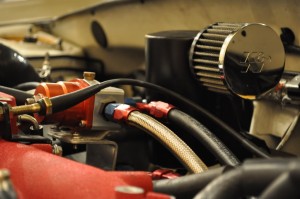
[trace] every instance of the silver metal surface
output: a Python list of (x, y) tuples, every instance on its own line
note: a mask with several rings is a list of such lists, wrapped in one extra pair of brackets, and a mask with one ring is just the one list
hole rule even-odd
[(275, 101), (284, 106), (290, 104), (296, 105), (300, 105), (300, 75), (294, 75), (293, 77), (289, 77), (285, 75), (286, 76), (282, 78), (279, 83), (275, 88), (270, 90), (271, 91), (264, 93), (266, 94), (261, 95), (260, 99)]
[(75, 130), (77, 129), (71, 129), (67, 127), (59, 127), (54, 125), (52, 126), (45, 125), (44, 128), (45, 132), (47, 132), (47, 135), (60, 140), (67, 143), (74, 144), (81, 144), (94, 143), (98, 143), (103, 140), (105, 136), (110, 132), (108, 131), (89, 131), (79, 132)]
[(299, 105), (300, 103), (300, 75), (298, 75), (293, 78), (285, 83), (284, 88), (283, 94), (284, 94), (283, 98), (282, 99), (283, 104), (288, 104), (286, 103), (295, 104)]
[(94, 106), (93, 117), (92, 130), (105, 130), (110, 129), (108, 130), (120, 129), (120, 125), (106, 120), (103, 116), (103, 112), (104, 108), (108, 103), (113, 103), (111, 102), (118, 103), (123, 103), (124, 101), (124, 91), (121, 89), (113, 87), (109, 87), (104, 89), (103, 89), (95, 95), (95, 101)]
[[(112, 87), (108, 87), (104, 89), (103, 89), (95, 95), (94, 109), (93, 114), (92, 130), (113, 130), (120, 129), (120, 125), (109, 121), (104, 118), (102, 113), (104, 108), (108, 103), (113, 103), (111, 102), (118, 103), (123, 103), (124, 101), (124, 90), (118, 88)], [(100, 82), (92, 78), (85, 78), (84, 81), (85, 81), (91, 86), (96, 84), (100, 84)], [(85, 76), (89, 73), (85, 72)], [(93, 76), (92, 74), (89, 75)]]
[(280, 79), (284, 69), (285, 59), (285, 55), (283, 45), (280, 39), (273, 29), (263, 24), (233, 23), (216, 23), (203, 30), (195, 39), (191, 51), (191, 65), (192, 71), (203, 86), (218, 92), (230, 91), (243, 98), (254, 99), (276, 86)]
[(299, 89), (300, 81), (300, 75), (296, 75), (298, 76), (295, 76), (292, 80), (287, 82), (285, 85), (286, 88), (289, 89), (287, 88)]
[(142, 188), (134, 186), (117, 186), (116, 188), (115, 186), (115, 191), (118, 192), (130, 194), (136, 195), (134, 194), (143, 194), (144, 192), (144, 190)]

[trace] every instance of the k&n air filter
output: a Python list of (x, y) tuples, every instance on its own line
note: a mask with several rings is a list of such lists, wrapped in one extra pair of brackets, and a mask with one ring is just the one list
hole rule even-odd
[(284, 69), (285, 55), (283, 45), (279, 37), (273, 29), (263, 24), (239, 23), (216, 23), (201, 31), (195, 38), (192, 45), (190, 55), (190, 63), (192, 72), (201, 85), (212, 91), (224, 93), (232, 92), (244, 98), (250, 99), (254, 99), (277, 85)]

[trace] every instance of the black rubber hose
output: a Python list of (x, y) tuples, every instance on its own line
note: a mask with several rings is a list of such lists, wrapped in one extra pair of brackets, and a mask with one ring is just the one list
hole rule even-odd
[[(201, 191), (193, 198), (196, 199), (223, 199), (240, 198), (244, 195), (243, 191), (243, 187), (241, 184), (241, 176), (242, 171), (239, 169), (235, 169), (234, 171), (230, 171), (221, 176), (222, 177), (217, 178), (211, 182)], [(214, 193), (209, 193), (212, 192)]]
[(189, 115), (177, 109), (174, 109), (170, 110), (167, 116), (168, 120), (169, 121), (174, 124), (177, 125), (187, 132), (191, 133), (197, 140), (201, 143), (218, 159), (220, 163), (226, 165), (235, 166), (239, 164), (240, 162), (236, 156), (228, 149), (226, 145), (221, 142), (211, 131), (204, 126), (198, 121)]
[(200, 174), (195, 174), (184, 176), (178, 178), (153, 181), (153, 188), (154, 192), (164, 193), (170, 195), (172, 195), (176, 197), (176, 199), (182, 199), (191, 198), (207, 185), (208, 183), (223, 173), (225, 169), (225, 167), (219, 167), (221, 168), (211, 169), (209, 170)]
[(287, 199), (285, 198), (293, 199), (300, 198), (299, 183), (300, 183), (299, 172), (299, 168), (298, 171), (286, 172), (282, 174), (274, 181), (269, 185), (259, 197), (261, 199), (274, 199), (272, 198), (281, 199)]
[(265, 151), (257, 146), (253, 143), (245, 138), (229, 126), (224, 122), (200, 106), (188, 99), (172, 91), (160, 86), (147, 82), (139, 80), (132, 79), (128, 79), (122, 78), (124, 79), (114, 79), (105, 81), (100, 84), (95, 85), (70, 93), (58, 96), (51, 98), (52, 104), (53, 105), (52, 109), (53, 113), (61, 111), (71, 107), (90, 97), (100, 91), (100, 90), (110, 86), (127, 85), (139, 86), (142, 87), (155, 90), (161, 92), (161, 93), (177, 99), (186, 105), (192, 108), (200, 113), (204, 116), (208, 118), (222, 128), (235, 139), (239, 141), (242, 146), (258, 156), (266, 158), (270, 158), (269, 154)]
[(26, 91), (34, 89), (36, 89), (37, 86), (40, 85), (40, 82), (27, 82), (19, 84), (13, 87), (16, 89)]
[(281, 160), (261, 161), (256, 161), (248, 163), (247, 162), (242, 166), (238, 168), (228, 172), (215, 179), (211, 182), (202, 190), (195, 196), (195, 199), (204, 199), (208, 198), (213, 199), (218, 199), (220, 198), (225, 199), (238, 198), (242, 198), (246, 196), (256, 196), (260, 195), (267, 186), (272, 182), (280, 175), (284, 172), (289, 171), (296, 168), (299, 170), (300, 163), (298, 159), (294, 160), (280, 159)]
[(24, 105), (25, 102), (27, 98), (30, 98), (34, 95), (27, 93), (27, 92), (15, 89), (3, 86), (0, 86), (0, 92), (1, 92), (14, 96), (16, 100), (17, 105)]

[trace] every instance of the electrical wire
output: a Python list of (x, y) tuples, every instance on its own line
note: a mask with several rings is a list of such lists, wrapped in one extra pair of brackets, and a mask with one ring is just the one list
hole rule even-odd
[(170, 150), (187, 169), (192, 173), (200, 173), (208, 169), (204, 163), (192, 150), (188, 145), (184, 142), (173, 132), (165, 126), (153, 118), (149, 116), (138, 111), (132, 111), (128, 116), (127, 120), (128, 124), (134, 126), (143, 130), (147, 132), (154, 137)]
[(52, 109), (53, 113), (61, 111), (71, 107), (77, 104), (100, 91), (101, 90), (107, 87), (112, 86), (127, 85), (138, 86), (158, 91), (165, 95), (178, 99), (182, 103), (192, 108), (200, 113), (205, 117), (208, 118), (215, 123), (231, 136), (238, 141), (239, 141), (242, 146), (253, 153), (259, 157), (270, 158), (270, 156), (267, 152), (260, 148), (237, 132), (221, 120), (200, 106), (188, 99), (172, 91), (160, 86), (147, 82), (139, 80), (122, 78), (124, 79), (114, 79), (105, 81), (99, 84), (93, 85), (89, 87), (70, 93), (58, 96), (53, 97), (51, 98), (52, 104)]
[(172, 108), (168, 113), (167, 117), (170, 122), (181, 127), (185, 131), (190, 133), (208, 149), (222, 164), (233, 166), (240, 164), (240, 162), (236, 156), (230, 151), (224, 143), (220, 140), (208, 129), (198, 121), (189, 115), (175, 108)]

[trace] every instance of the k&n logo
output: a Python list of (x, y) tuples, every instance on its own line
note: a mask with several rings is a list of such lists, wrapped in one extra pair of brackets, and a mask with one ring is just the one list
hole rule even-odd
[(245, 52), (244, 51), (245, 59), (240, 62), (240, 63), (244, 65), (244, 67), (241, 73), (246, 73), (250, 72), (255, 73), (261, 73), (262, 69), (263, 70), (265, 63), (270, 62), (271, 62), (271, 58), (270, 56), (266, 56), (263, 52)]

